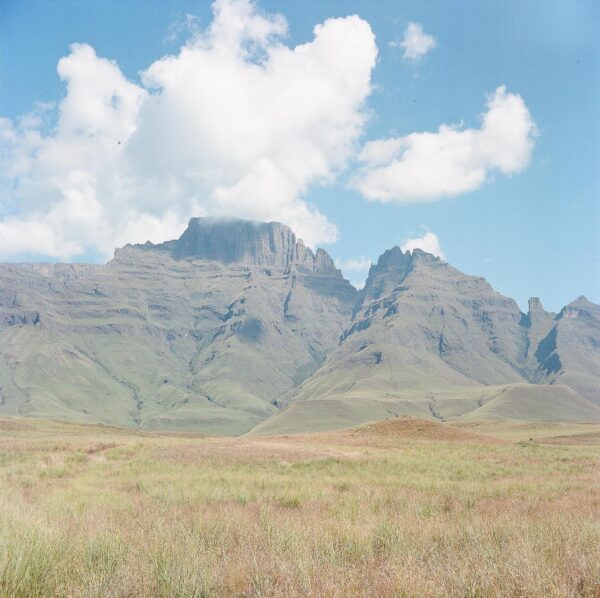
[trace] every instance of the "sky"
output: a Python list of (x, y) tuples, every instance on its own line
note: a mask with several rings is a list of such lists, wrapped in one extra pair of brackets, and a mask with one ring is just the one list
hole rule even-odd
[(161, 241), (178, 237), (191, 216), (239, 217), (288, 223), (308, 245), (325, 247), (353, 283), (362, 285), (371, 262), (392, 245), (433, 252), (466, 273), (483, 276), (499, 291), (515, 299), (524, 311), (530, 296), (540, 296), (545, 307), (555, 311), (582, 294), (600, 304), (600, 20), (600, 1), (437, 1), (225, 0), (209, 1), (101, 0), (4, 0), (0, 5), (0, 261), (108, 261), (116, 247), (129, 242)]

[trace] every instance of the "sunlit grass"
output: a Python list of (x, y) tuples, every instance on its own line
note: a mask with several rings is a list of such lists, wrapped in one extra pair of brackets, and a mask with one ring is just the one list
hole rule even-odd
[(36, 422), (32, 429), (0, 429), (0, 595), (5, 596), (591, 596), (600, 596), (600, 450), (598, 446), (559, 446), (468, 437), (449, 440), (424, 432), (380, 434), (377, 428), (357, 436), (344, 433), (287, 438), (211, 439), (139, 435), (112, 429)]

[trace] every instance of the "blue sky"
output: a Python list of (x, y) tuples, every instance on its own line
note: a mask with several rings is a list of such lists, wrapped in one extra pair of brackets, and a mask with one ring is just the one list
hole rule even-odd
[[(265, 54), (307, 43), (312, 54), (303, 62), (299, 56), (260, 78), (257, 122), (278, 128), (294, 138), (286, 165), (274, 173), (263, 168), (281, 148), (270, 137), (254, 148), (249, 130), (234, 163), (212, 160), (214, 150), (237, 135), (233, 124), (247, 112), (224, 118), (218, 97), (207, 100), (202, 86), (220, 90), (220, 73), (196, 70), (153, 107), (143, 108), (144, 122), (132, 133), (127, 120), (142, 102), (158, 101), (161, 87), (171, 85), (171, 63), (161, 62), (143, 82), (140, 73), (167, 55), (179, 56), (180, 46), (202, 36), (213, 20), (210, 2), (4, 1), (0, 8), (0, 116), (4, 118), (4, 140), (8, 139), (0, 199), (0, 258), (13, 261), (32, 259), (102, 261), (112, 243), (169, 237), (181, 227), (181, 219), (198, 212), (285, 220), (331, 252), (351, 280), (360, 281), (367, 272), (350, 268), (360, 257), (374, 260), (387, 248), (433, 232), (447, 260), (465, 272), (485, 276), (496, 289), (516, 299), (524, 310), (528, 296), (540, 296), (546, 308), (557, 310), (580, 294), (600, 303), (600, 40), (600, 2), (395, 2), (260, 1), (255, 6), (256, 15), (279, 13), (287, 20), (287, 30), (271, 16), (244, 34), (258, 51), (238, 62), (224, 62), (223, 71), (261, 64)], [(453, 131), (474, 131), (458, 138), (470, 153), (460, 168), (483, 169), (483, 180), (463, 188), (453, 180), (439, 182), (445, 159), (457, 160), (444, 152), (424, 179), (419, 177), (407, 191), (405, 173), (429, 165), (424, 158), (412, 160), (381, 192), (366, 184), (366, 172), (378, 174), (377, 167), (365, 162), (365, 148), (379, 151), (387, 138), (404, 147), (410, 134), (439, 131), (441, 125), (461, 126)], [(122, 134), (128, 161), (128, 186), (106, 187), (101, 169), (88, 173), (75, 156), (103, 149), (108, 129)], [(173, 173), (163, 148), (178, 146), (166, 124), (176, 117), (166, 111), (169, 96), (193, 112), (198, 105), (219, 115), (225, 129), (219, 130), (196, 114), (189, 114), (205, 142), (198, 148), (196, 138), (181, 143), (191, 151), (173, 158), (178, 172)], [(499, 87), (522, 104), (513, 136), (481, 135), (480, 115), (493, 109), (486, 103)], [(127, 110), (87, 131), (79, 105), (96, 93), (94, 83), (105, 78)], [(411, 21), (436, 41), (420, 59), (406, 59), (402, 41)], [(328, 19), (357, 14), (361, 20), (326, 27), (332, 46), (326, 55), (317, 50), (313, 28)], [(307, 65), (331, 55), (331, 63), (303, 86), (301, 81)], [(169, 188), (143, 183), (158, 168), (173, 180)], [(60, 157), (59, 171), (73, 186), (55, 182), (48, 170)], [(96, 56), (69, 49), (72, 43), (89, 44)], [(287, 84), (291, 72), (298, 83), (279, 98), (279, 90)], [(71, 54), (61, 80), (57, 73), (58, 60)], [(97, 61), (105, 58), (115, 61), (120, 75)], [(248, 15), (234, 2), (230, 19)], [(374, 35), (378, 55), (374, 56), (365, 22)], [(250, 109), (254, 105), (230, 103), (231, 111)], [(62, 104), (71, 82), (72, 104)], [(271, 27), (268, 41), (260, 37), (263, 26)], [(198, 194), (190, 205), (189, 196), (196, 180)], [(186, 95), (188, 85), (198, 85), (197, 95)], [(80, 148), (92, 135), (97, 145)], [(390, 194), (386, 203), (369, 195)], [(323, 164), (310, 161), (322, 152)], [(472, 152), (489, 152), (485, 161)], [(209, 60), (221, 59), (214, 47)], [(310, 103), (321, 92), (323, 103)], [(407, 160), (397, 150), (393, 160)], [(536, 125), (527, 129), (527, 114)], [(339, 121), (330, 131), (329, 118)]]

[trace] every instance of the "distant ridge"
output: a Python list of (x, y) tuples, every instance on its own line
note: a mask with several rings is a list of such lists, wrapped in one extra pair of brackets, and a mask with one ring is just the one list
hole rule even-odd
[(179, 239), (159, 244), (128, 245), (118, 250), (108, 265), (62, 264), (0, 264), (0, 412), (156, 430), (184, 430), (218, 434), (269, 433), (326, 430), (404, 415), (436, 420), (463, 419), (579, 420), (600, 418), (600, 307), (581, 296), (556, 314), (546, 311), (538, 298), (530, 299), (527, 314), (522, 313), (515, 302), (495, 291), (483, 278), (466, 275), (440, 259), (418, 249), (408, 253), (395, 246), (381, 255), (360, 293), (348, 283), (325, 250), (311, 251), (284, 224), (194, 217)]

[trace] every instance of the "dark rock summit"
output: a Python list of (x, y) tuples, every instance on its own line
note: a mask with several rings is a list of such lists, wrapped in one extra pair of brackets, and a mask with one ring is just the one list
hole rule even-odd
[(546, 311), (543, 306), (540, 299), (537, 297), (531, 297), (528, 301), (528, 311), (527, 316), (529, 325), (534, 326), (542, 322), (546, 322), (552, 320), (557, 315)]
[(174, 259), (199, 259), (228, 264), (234, 263), (258, 266), (276, 266), (286, 268), (295, 267), (312, 272), (329, 273), (337, 272), (332, 259), (324, 250), (318, 248), (316, 255), (298, 239), (290, 228), (280, 223), (274, 222), (264, 223), (235, 219), (191, 218), (187, 228), (178, 240), (156, 245), (149, 243), (135, 248), (155, 249), (169, 252)]

